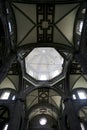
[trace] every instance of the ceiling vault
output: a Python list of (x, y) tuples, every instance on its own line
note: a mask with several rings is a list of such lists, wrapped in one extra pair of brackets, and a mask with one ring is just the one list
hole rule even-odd
[(29, 0), (1, 0), (0, 3), (0, 130), (35, 130), (37, 129), (42, 130), (85, 130), (87, 129), (87, 35), (87, 4), (86, 0)]

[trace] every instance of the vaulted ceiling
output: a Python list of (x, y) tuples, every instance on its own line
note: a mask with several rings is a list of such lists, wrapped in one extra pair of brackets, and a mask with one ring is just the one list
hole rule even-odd
[[(65, 0), (58, 1), (60, 0), (51, 1), (53, 0), (45, 1), (34, 0), (30, 1), (16, 0), (9, 3), (6, 0), (4, 9), (3, 3), (4, 2), (0, 3), (1, 15), (0, 23), (1, 29), (0, 34), (1, 38), (0, 55), (0, 64), (1, 68), (0, 79), (0, 98), (2, 101), (7, 100), (11, 100), (14, 102), (17, 100), (23, 100), (25, 108), (25, 114), (29, 122), (30, 120), (31, 127), (33, 119), (38, 120), (40, 115), (47, 115), (48, 120), (50, 120), (49, 117), (51, 117), (57, 121), (60, 115), (62, 110), (64, 110), (64, 105), (63, 100), (66, 100), (67, 96), (70, 96), (74, 100), (82, 98), (78, 95), (79, 91), (87, 89), (86, 60), (86, 53), (87, 49), (86, 42), (86, 31), (87, 5), (82, 1), (77, 1), (73, 0), (71, 1)], [(0, 114), (3, 115), (2, 108)], [(2, 10), (6, 10), (4, 14)], [(83, 98), (87, 98), (87, 94), (86, 96)]]

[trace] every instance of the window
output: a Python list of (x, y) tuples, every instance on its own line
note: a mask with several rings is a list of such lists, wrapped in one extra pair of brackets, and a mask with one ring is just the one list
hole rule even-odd
[(76, 28), (76, 32), (79, 36), (80, 35), (82, 34), (83, 24), (84, 22), (82, 20), (78, 20)]
[(80, 99), (87, 99), (87, 93), (86, 95), (85, 91), (78, 91), (79, 100)]
[(5, 100), (9, 99), (10, 93), (9, 91), (2, 93), (0, 97), (0, 99)]
[(6, 124), (3, 129), (3, 130), (7, 130), (8, 128), (8, 124)]
[(72, 97), (75, 101), (76, 98), (76, 95), (74, 94), (73, 93)]
[(40, 125), (46, 125), (47, 123), (47, 119), (45, 117), (41, 117), (43, 118), (39, 118), (41, 119), (39, 121)]

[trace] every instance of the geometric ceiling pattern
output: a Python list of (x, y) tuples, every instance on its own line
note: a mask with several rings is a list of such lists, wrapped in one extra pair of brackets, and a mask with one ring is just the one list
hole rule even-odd
[[(50, 49), (45, 47), (39, 48), (34, 48), (31, 52), (22, 50), (20, 52), (20, 46), (28, 44), (32, 44), (32, 48), (33, 46), (32, 42), (36, 44), (39, 43), (43, 45), (45, 45), (42, 43), (46, 43), (50, 45), (50, 43), (54, 43), (58, 44), (67, 45), (71, 47), (73, 46), (74, 48), (73, 37), (73, 31), (74, 25), (76, 18), (77, 11), (79, 7), (79, 4), (48, 4), (35, 4), (27, 4), (13, 2), (15, 3), (12, 3), (12, 8), (13, 8), (16, 20), (17, 30), (17, 46), (19, 47), (17, 53), (16, 62), (20, 65), (18, 66), (19, 70), (15, 71), (15, 66), (14, 68), (14, 72), (11, 66), (9, 73), (8, 71), (8, 75), (1, 84), (1, 89), (4, 88), (8, 87), (10, 89), (16, 89), (17, 91), (17, 95), (12, 95), (14, 98), (11, 100), (15, 100), (15, 105), (12, 101), (12, 107), (10, 101), (9, 103), (9, 107), (11, 107), (12, 118), (11, 125), (9, 125), (9, 119), (7, 119), (8, 122), (7, 127), (9, 128), (5, 128), (2, 130), (8, 130), (6, 129), (13, 130), (18, 130), (18, 128), (21, 130), (21, 125), (23, 130), (27, 122), (29, 126), (32, 118), (33, 120), (35, 116), (42, 115), (46, 116), (50, 115), (53, 120), (53, 118), (58, 121), (65, 118), (66, 120), (65, 124), (67, 128), (72, 128), (72, 130), (80, 130), (79, 128), (78, 122), (76, 123), (77, 119), (76, 115), (73, 114), (75, 109), (73, 109), (73, 104), (71, 104), (73, 100), (71, 91), (72, 89), (76, 89), (77, 87), (82, 88), (82, 86), (87, 89), (87, 76), (83, 74), (82, 73), (81, 68), (77, 63), (78, 70), (74, 72), (75, 67), (72, 67), (74, 64), (74, 62), (72, 63), (73, 65), (69, 66), (70, 61), (71, 62), (69, 58), (73, 58), (71, 59), (74, 60), (73, 55), (73, 54), (65, 52), (62, 52), (62, 50), (58, 50), (50, 47), (52, 49), (51, 50), (48, 56), (46, 50)], [(57, 70), (61, 71), (60, 73), (50, 78), (50, 73), (53, 69), (48, 66), (50, 64), (54, 69), (56, 64), (58, 64), (57, 67), (56, 65)], [(49, 78), (45, 79), (42, 74), (42, 79), (41, 79), (36, 78), (40, 74), (40, 78), (41, 78), (41, 74), (45, 71), (47, 75), (48, 73)], [(30, 69), (35, 73), (36, 70), (37, 76), (35, 77), (33, 76), (29, 73)], [(2, 108), (0, 108), (1, 112), (0, 111), (0, 115), (1, 119), (4, 115), (1, 113), (3, 113)], [(71, 73), (68, 71), (68, 67), (70, 67), (74, 68)], [(74, 129), (74, 125), (75, 126), (73, 121), (75, 118), (75, 123), (78, 127)], [(54, 51), (60, 56), (59, 60), (56, 55)], [(59, 63), (57, 62), (62, 62), (61, 67), (60, 65), (61, 68), (59, 68)], [(33, 52), (38, 49), (40, 53)], [(29, 67), (29, 71), (27, 71), (28, 66)], [(29, 63), (27, 65), (27, 63), (29, 59)], [(70, 77), (67, 77), (69, 73)], [(2, 97), (0, 100), (5, 98)], [(55, 69), (52, 71), (55, 72)], [(64, 124), (61, 121), (62, 125)], [(33, 57), (33, 53), (35, 54)], [(2, 90), (0, 90), (1, 92), (2, 94)], [(51, 56), (49, 55), (52, 54)], [(55, 59), (56, 61), (53, 60)], [(15, 65), (15, 60), (14, 63)], [(39, 63), (37, 62), (40, 61)], [(8, 90), (7, 93), (8, 95)], [(50, 129), (53, 130), (55, 129)]]
[(19, 46), (31, 43), (59, 43), (71, 46), (73, 46), (73, 30), (74, 22), (77, 10), (78, 10), (79, 5), (78, 4), (74, 4), (56, 5), (58, 4), (54, 5), (50, 4), (49, 7), (46, 5), (42, 6), (42, 4), (27, 4), (17, 3), (13, 3), (12, 6), (14, 10), (17, 24), (17, 29), (18, 33), (17, 34), (18, 40), (17, 42), (18, 46)]
[(64, 61), (63, 57), (53, 48), (46, 48), (42, 47), (44, 48), (36, 48), (32, 50), (29, 54), (30, 55), (27, 55), (25, 59), (25, 63), (26, 73), (32, 77), (37, 80), (43, 81), (52, 80), (50, 79), (54, 78), (62, 73)]

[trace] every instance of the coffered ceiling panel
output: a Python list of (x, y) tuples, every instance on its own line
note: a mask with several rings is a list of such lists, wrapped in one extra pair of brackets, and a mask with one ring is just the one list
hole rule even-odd
[(70, 46), (71, 45), (66, 38), (67, 37), (65, 37), (61, 34), (59, 29), (56, 27), (54, 29), (54, 39), (53, 39), (55, 43), (60, 43), (65, 45), (69, 45)]
[(73, 29), (74, 25), (75, 17), (78, 7), (66, 16), (59, 22), (56, 24), (56, 25), (64, 35), (72, 44), (73, 42)]
[[(34, 26), (34, 25), (31, 20), (26, 17), (18, 8), (15, 7), (17, 6), (13, 6), (14, 12), (15, 12), (17, 27), (17, 36), (18, 40), (17, 38), (17, 44), (21, 44), (21, 42), (28, 36), (26, 35), (30, 35), (29, 34)], [(28, 42), (29, 42), (29, 41), (28, 40)]]
[(71, 4), (57, 5), (56, 3), (55, 8), (55, 17), (54, 22), (56, 23), (69, 13), (71, 11), (75, 8), (76, 8), (77, 4)]
[(15, 4), (14, 2), (14, 5), (18, 8), (23, 12), (25, 12), (23, 13), (31, 19), (31, 21), (32, 21), (36, 23), (36, 5), (34, 4), (27, 4), (17, 3)]
[(20, 46), (25, 45), (29, 43), (36, 43), (37, 39), (37, 34), (36, 36), (37, 32), (37, 28), (35, 26), (33, 30), (33, 27), (32, 30), (30, 34), (24, 39), (20, 45)]
[(13, 83), (12, 81), (11, 83), (11, 81), (7, 76), (0, 85), (0, 89), (8, 88), (15, 89), (15, 87)]
[(56, 42), (57, 44), (60, 43), (65, 45), (72, 46), (73, 40), (73, 34), (74, 22), (77, 10), (78, 10), (79, 4), (63, 4), (57, 5), (59, 4), (53, 5), (55, 4), (49, 4), (49, 7), (47, 4), (41, 5), (43, 4), (29, 4), (17, 3), (13, 3), (12, 6), (14, 10), (16, 18), (17, 26), (18, 45), (24, 45), (30, 43), (51, 43)]

